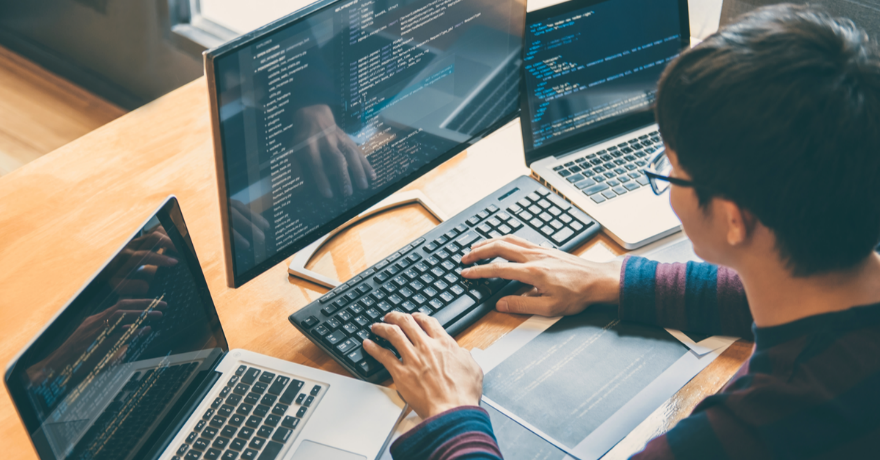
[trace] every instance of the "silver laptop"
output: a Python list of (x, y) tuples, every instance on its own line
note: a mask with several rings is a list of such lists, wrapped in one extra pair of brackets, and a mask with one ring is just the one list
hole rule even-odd
[(680, 230), (680, 223), (670, 207), (668, 196), (655, 196), (641, 170), (649, 156), (662, 141), (653, 117), (653, 106), (657, 82), (665, 66), (690, 44), (687, 0), (573, 0), (528, 13), (524, 51), (523, 90), (520, 95), (521, 123), (526, 161), (535, 176), (598, 221), (612, 238), (627, 249), (634, 249)]
[[(40, 459), (94, 459), (233, 460), (310, 459), (321, 458), (347, 460), (379, 458), (406, 405), (394, 391), (378, 386), (241, 349), (230, 350), (176, 199), (171, 196), (8, 366), (4, 380)], [(273, 321), (254, 310), (251, 330), (259, 332), (260, 321)]]

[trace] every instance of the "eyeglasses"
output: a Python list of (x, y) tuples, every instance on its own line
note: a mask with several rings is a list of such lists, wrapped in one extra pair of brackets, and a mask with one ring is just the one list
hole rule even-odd
[(648, 161), (646, 166), (641, 171), (648, 177), (652, 190), (656, 195), (660, 195), (670, 188), (670, 184), (686, 187), (695, 187), (694, 183), (690, 181), (676, 178), (668, 176), (672, 170), (672, 165), (667, 156), (665, 146), (660, 146)]

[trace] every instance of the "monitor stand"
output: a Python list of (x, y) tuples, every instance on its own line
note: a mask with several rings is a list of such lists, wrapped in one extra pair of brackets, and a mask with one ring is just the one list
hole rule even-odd
[(384, 211), (406, 205), (417, 203), (421, 205), (437, 219), (442, 222), (448, 218), (428, 197), (418, 190), (411, 190), (394, 194), (370, 208), (296, 253), (288, 268), (290, 275), (313, 282), (331, 289), (343, 283), (339, 280), (317, 273), (306, 268), (307, 264), (318, 250), (331, 238), (340, 232), (366, 219)]

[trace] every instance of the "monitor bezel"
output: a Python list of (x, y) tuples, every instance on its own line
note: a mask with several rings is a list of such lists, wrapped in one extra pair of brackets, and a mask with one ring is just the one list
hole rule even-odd
[[(22, 364), (34, 354), (43, 350), (38, 347), (43, 341), (52, 339), (61, 330), (79, 313), (79, 300), (97, 288), (94, 283), (115, 258), (139, 233), (154, 216), (158, 217), (164, 226), (166, 222), (175, 226), (186, 244), (184, 248), (178, 248), (178, 254), (187, 259), (188, 268), (198, 267), (198, 270), (191, 270), (206, 309), (206, 315), (211, 332), (222, 351), (212, 368), (222, 360), (229, 347), (224, 333), (203, 272), (199, 263), (176, 197), (170, 194), (163, 202), (122, 244), (83, 285), (78, 291), (8, 364), (4, 377), (4, 383), (9, 393), (19, 417), (28, 433), (34, 449), (39, 450), (33, 442), (33, 437), (42, 424), (32, 407), (25, 388), (20, 383), (25, 369)], [(163, 219), (162, 214), (168, 218)]]
[[(240, 274), (236, 274), (231, 222), (228, 205), (226, 169), (224, 165), (224, 151), (222, 126), (220, 122), (215, 61), (285, 28), (294, 26), (336, 4), (347, 2), (352, 0), (323, 0), (296, 11), (218, 47), (203, 53), (210, 103), (214, 155), (219, 196), (227, 283), (230, 288), (237, 288), (285, 260), (330, 232), (424, 175), (468, 148), (481, 139), (507, 124), (519, 116), (519, 108), (504, 116), (469, 139), (408, 175), (401, 178), (392, 185), (301, 238), (250, 269)], [(510, 0), (521, 5), (523, 17), (526, 15), (526, 1)], [(522, 25), (523, 37), (525, 32), (525, 20)]]
[[(537, 148), (533, 148), (532, 130), (530, 116), (520, 118), (525, 160), (526, 166), (548, 157), (562, 154), (598, 143), (621, 134), (649, 125), (656, 120), (653, 107), (636, 111), (624, 116), (620, 119), (607, 124)], [(523, 37), (522, 55), (523, 63), (525, 58), (525, 41), (529, 24), (591, 6), (616, 0), (571, 0), (548, 7), (528, 12)], [(688, 0), (678, 0), (682, 42), (682, 52), (689, 47), (690, 35)], [(520, 82), (520, 113), (529, 114), (528, 92), (526, 86), (525, 70), (523, 67)]]

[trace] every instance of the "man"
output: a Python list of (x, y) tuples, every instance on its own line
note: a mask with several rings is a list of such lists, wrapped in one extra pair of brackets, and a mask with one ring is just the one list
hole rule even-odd
[[(632, 256), (620, 263), (598, 264), (509, 237), (478, 244), (462, 263), (502, 256), (511, 263), (476, 266), (462, 271), (465, 278), (505, 277), (535, 286), (530, 295), (502, 298), (496, 307), (498, 311), (547, 315), (576, 314), (592, 303), (618, 303), (621, 319), (698, 332), (755, 337), (754, 354), (719, 394), (708, 397), (670, 431), (650, 442), (636, 458), (856, 458), (874, 455), (880, 434), (880, 256), (872, 251), (880, 239), (880, 60), (868, 37), (850, 22), (798, 7), (779, 6), (758, 10), (712, 36), (671, 63), (660, 80), (656, 111), (671, 168), (666, 177), (654, 174), (653, 182), (671, 182), (670, 200), (699, 256), (712, 264), (660, 264)], [(402, 396), (425, 421), (395, 442), (391, 451), (396, 459), (500, 458), (487, 414), (478, 407), (483, 376), (477, 364), (428, 316), (393, 313), (372, 330), (395, 345), (403, 360), (368, 340), (363, 346), (388, 368)]]

